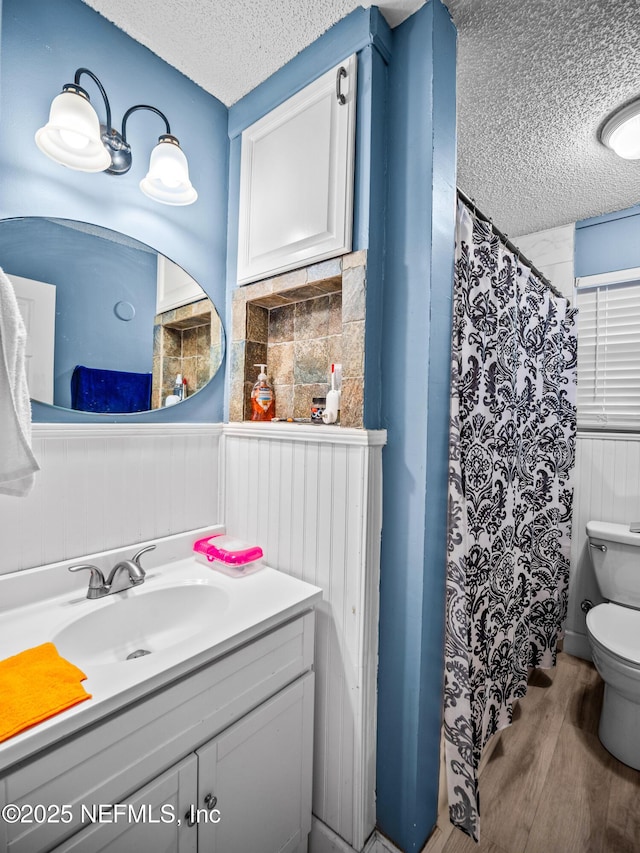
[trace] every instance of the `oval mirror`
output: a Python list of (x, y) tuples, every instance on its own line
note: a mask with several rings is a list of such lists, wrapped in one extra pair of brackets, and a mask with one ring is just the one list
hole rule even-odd
[(224, 353), (224, 330), (215, 306), (193, 278), (180, 267), (150, 247), (130, 237), (102, 227), (76, 221), (41, 217), (0, 219), (0, 266), (12, 281), (28, 332), (27, 359), (28, 383), (33, 400), (79, 411), (121, 414), (146, 411), (180, 402), (203, 388), (219, 369)]

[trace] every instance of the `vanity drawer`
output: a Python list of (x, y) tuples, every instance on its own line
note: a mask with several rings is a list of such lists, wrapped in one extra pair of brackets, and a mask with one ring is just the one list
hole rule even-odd
[(48, 750), (40, 756), (10, 769), (0, 780), (0, 804), (57, 806), (68, 805), (73, 818), (69, 823), (11, 824), (0, 821), (0, 850), (10, 853), (37, 853), (48, 850), (81, 828), (81, 806), (115, 803), (133, 792), (269, 698), (313, 666), (314, 612), (308, 612), (184, 678), (122, 710)]

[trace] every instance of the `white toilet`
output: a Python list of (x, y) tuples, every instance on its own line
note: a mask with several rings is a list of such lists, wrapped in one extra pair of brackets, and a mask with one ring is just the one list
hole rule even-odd
[(586, 619), (587, 631), (594, 663), (605, 684), (604, 700), (599, 725), (599, 737), (606, 749), (623, 763), (640, 771), (640, 533), (631, 533), (628, 525), (591, 521), (587, 524), (588, 546), (599, 589), (606, 602), (598, 605), (588, 611)]

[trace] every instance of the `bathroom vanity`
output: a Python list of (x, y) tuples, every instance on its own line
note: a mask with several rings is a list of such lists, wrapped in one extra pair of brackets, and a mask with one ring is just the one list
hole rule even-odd
[[(4, 601), (13, 606), (0, 613), (0, 648), (3, 658), (25, 647), (52, 640), (66, 658), (81, 667), (88, 677), (84, 684), (92, 698), (0, 744), (0, 807), (15, 803), (19, 822), (0, 821), (0, 850), (18, 853), (152, 850), (258, 853), (306, 851), (311, 822), (311, 780), (313, 732), (313, 698), (314, 604), (322, 597), (319, 589), (268, 568), (244, 578), (229, 578), (183, 555), (185, 536), (177, 536), (154, 553), (143, 585), (97, 602), (85, 600), (78, 577), (67, 572), (70, 561), (47, 568), (45, 587), (54, 588), (56, 578), (67, 586), (62, 595), (24, 604), (24, 595), (43, 568), (0, 578)], [(151, 653), (128, 660), (128, 647), (145, 641)], [(130, 548), (89, 559), (103, 568)], [(162, 608), (167, 599), (175, 600), (177, 629)], [(181, 610), (181, 601), (194, 602), (190, 590), (207, 605)], [(160, 614), (160, 622), (147, 615), (152, 608)], [(95, 624), (100, 638), (90, 637)]]

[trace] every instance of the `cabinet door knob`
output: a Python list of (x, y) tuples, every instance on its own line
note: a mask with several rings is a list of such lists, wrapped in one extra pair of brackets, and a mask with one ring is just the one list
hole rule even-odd
[(347, 73), (346, 69), (342, 66), (340, 66), (337, 72), (336, 81), (336, 96), (338, 101), (340, 105), (344, 105), (346, 103), (346, 99), (345, 95), (341, 91), (341, 79), (347, 77)]
[(188, 827), (193, 827), (197, 822), (193, 819), (194, 815), (194, 811), (193, 805), (185, 814), (185, 822)]
[(212, 809), (216, 807), (217, 801), (217, 797), (210, 793), (204, 797), (204, 803), (207, 808)]

